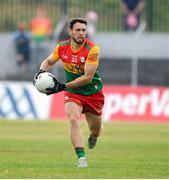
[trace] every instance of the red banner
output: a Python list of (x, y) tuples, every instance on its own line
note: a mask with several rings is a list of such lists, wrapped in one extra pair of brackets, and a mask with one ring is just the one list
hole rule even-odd
[[(169, 122), (169, 88), (159, 87), (142, 87), (120, 86), (105, 86), (103, 90), (103, 91), (105, 95), (105, 103), (103, 111), (103, 117), (104, 121), (115, 121), (119, 120), (128, 121), (134, 121), (165, 122)], [(50, 116), (53, 119), (63, 119), (66, 117), (64, 111), (63, 93), (59, 93), (53, 96), (51, 109)]]

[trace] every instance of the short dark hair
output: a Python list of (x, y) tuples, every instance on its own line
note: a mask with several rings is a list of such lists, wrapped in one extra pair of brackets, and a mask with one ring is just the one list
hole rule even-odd
[(69, 24), (69, 28), (72, 29), (73, 29), (74, 24), (78, 22), (79, 23), (85, 24), (87, 27), (87, 20), (86, 20), (82, 18), (75, 18), (71, 20)]

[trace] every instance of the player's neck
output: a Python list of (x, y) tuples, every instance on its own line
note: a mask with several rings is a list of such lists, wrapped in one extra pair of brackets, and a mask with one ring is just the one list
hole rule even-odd
[(81, 44), (79, 44), (72, 40), (71, 43), (71, 48), (75, 51), (79, 50), (84, 44), (84, 42)]

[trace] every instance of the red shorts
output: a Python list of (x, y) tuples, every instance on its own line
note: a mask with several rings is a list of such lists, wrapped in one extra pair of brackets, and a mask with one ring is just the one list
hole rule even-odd
[(79, 105), (82, 106), (83, 110), (82, 114), (83, 113), (90, 112), (96, 115), (100, 115), (102, 114), (102, 110), (104, 103), (104, 96), (102, 91), (100, 91), (97, 93), (92, 95), (86, 96), (78, 94), (75, 94), (68, 92), (65, 91), (64, 96), (64, 101), (65, 103), (70, 102), (74, 102)]

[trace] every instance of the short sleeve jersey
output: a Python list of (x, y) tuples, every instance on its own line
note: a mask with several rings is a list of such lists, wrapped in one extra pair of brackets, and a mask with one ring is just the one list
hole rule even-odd
[[(84, 75), (84, 70), (85, 64), (98, 64), (99, 62), (99, 50), (98, 46), (97, 46), (87, 39), (85, 39), (85, 40), (82, 47), (76, 51), (72, 49), (70, 40), (62, 41), (58, 44), (54, 50), (52, 55), (54, 60), (57, 61), (61, 59), (63, 63), (64, 68), (67, 82), (73, 81), (75, 79), (83, 75)], [(77, 94), (88, 95), (86, 96), (94, 94), (98, 92), (102, 89), (103, 85), (98, 73), (98, 67), (95, 73), (91, 83), (85, 85), (77, 88), (70, 88), (65, 91), (71, 92)]]

